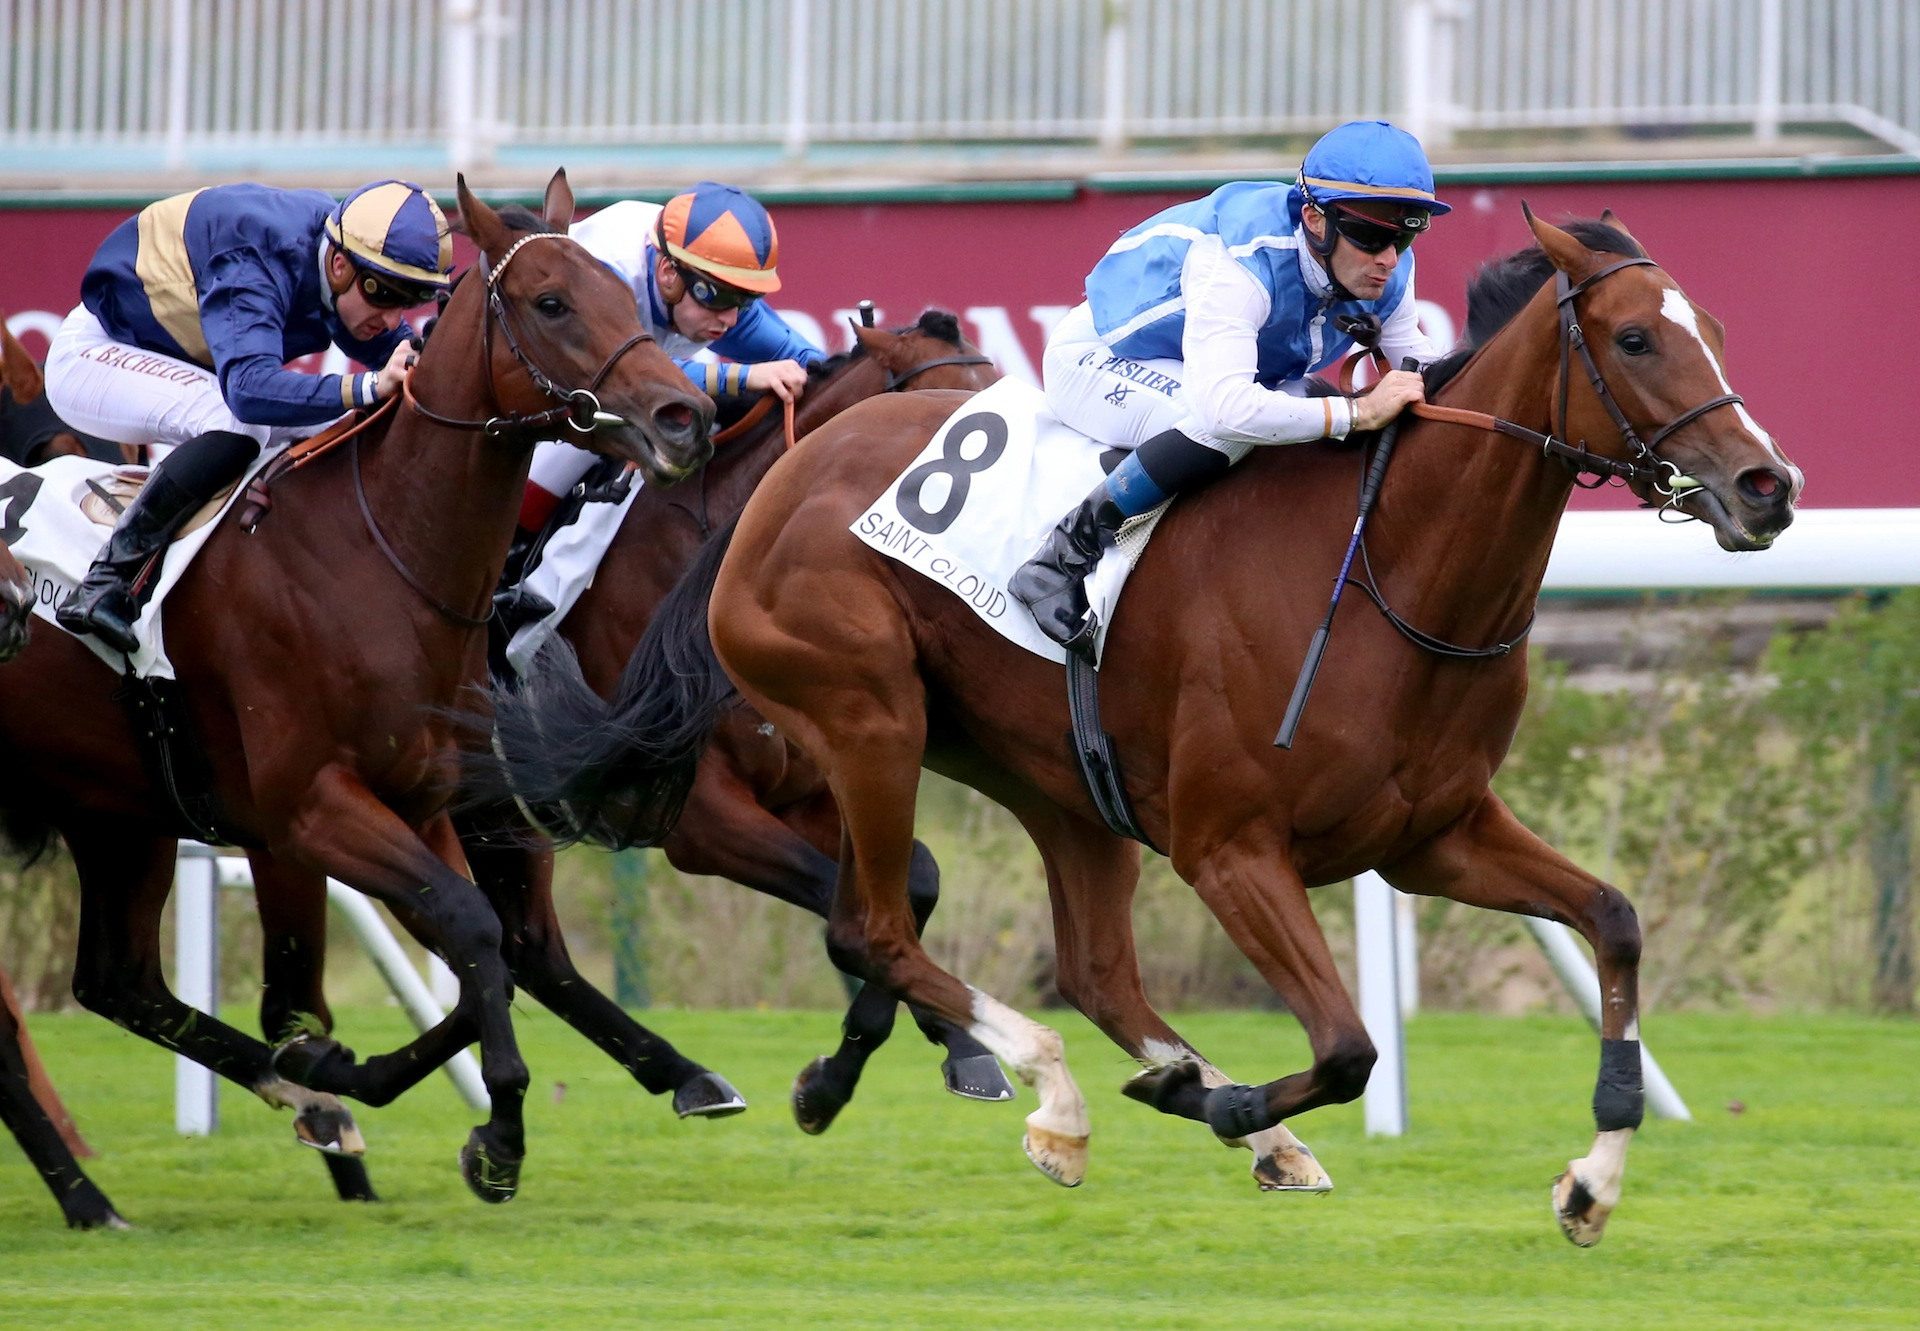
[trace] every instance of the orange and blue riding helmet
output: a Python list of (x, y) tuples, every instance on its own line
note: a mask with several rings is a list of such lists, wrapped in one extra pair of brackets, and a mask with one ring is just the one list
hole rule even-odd
[(782, 286), (777, 273), (778, 239), (770, 216), (761, 204), (740, 188), (706, 180), (667, 201), (657, 223), (657, 240), (661, 249), (676, 263), (741, 291), (764, 294), (776, 291)]

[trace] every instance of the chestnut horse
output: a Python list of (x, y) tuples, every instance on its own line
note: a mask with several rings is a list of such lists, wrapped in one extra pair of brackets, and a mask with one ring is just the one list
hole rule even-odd
[[(519, 209), (496, 213), (459, 184), (459, 212), (481, 259), (454, 292), (383, 435), (370, 433), (277, 481), (274, 507), (251, 533), (231, 521), (213, 533), (167, 603), (168, 650), (179, 680), (191, 743), (174, 751), (204, 761), (218, 825), (250, 853), (262, 921), (282, 937), (319, 935), (284, 917), (322, 908), (324, 878), (334, 876), (383, 902), (460, 977), (460, 1001), (446, 1020), (400, 1051), (361, 1062), (322, 1034), (303, 1034), (275, 1049), (182, 1004), (164, 985), (158, 930), (184, 820), (142, 762), (134, 728), (114, 697), (120, 681), (85, 646), (64, 633), (42, 633), (0, 677), (0, 809), (9, 832), (29, 843), (57, 831), (72, 851), (83, 897), (74, 991), (82, 1004), (298, 1113), (295, 1129), (312, 1145), (352, 1151), (358, 1136), (333, 1094), (384, 1105), (477, 1038), (492, 1112), (460, 1152), (463, 1177), (484, 1201), (512, 1197), (525, 1150), (521, 1106), (529, 1076), (514, 1041), (499, 921), (468, 875), (446, 807), (458, 756), (452, 709), (484, 675), (484, 623), (515, 521), (534, 440), (572, 423), (585, 447), (639, 465), (651, 481), (667, 485), (704, 463), (712, 409), (640, 326), (630, 295), (611, 272), (563, 233), (574, 207), (563, 173), (554, 176), (542, 220)], [(112, 1212), (97, 1192), (81, 1200), (36, 1158), (72, 1224), (102, 1224)], [(262, 1012), (274, 1034), (328, 1024), (318, 1002), (303, 1012)], [(284, 983), (273, 990), (291, 1003), (308, 997)], [(307, 963), (269, 955), (268, 971)]]
[[(743, 708), (729, 716), (699, 767), (684, 817), (663, 844), (668, 861), (683, 872), (724, 877), (825, 917), (831, 901), (841, 832), (839, 814), (817, 770)], [(608, 696), (660, 602), (684, 572), (715, 525), (731, 522), (787, 446), (781, 416), (776, 410), (718, 437), (714, 460), (686, 485), (638, 493), (590, 586), (558, 629), (594, 688)], [(552, 848), (486, 832), (514, 818), (498, 809), (460, 817), (469, 861), (502, 920), (515, 981), (601, 1047), (653, 1094), (670, 1091), (680, 1116), (736, 1112), (745, 1105), (735, 1090), (638, 1023), (578, 974), (570, 958), (552, 906)], [(928, 388), (980, 389), (999, 377), (989, 358), (965, 340), (953, 315), (929, 310), (913, 325), (893, 331), (855, 326), (856, 349), (817, 368), (794, 412), (793, 434), (801, 440), (853, 403), (887, 392)], [(812, 1063), (794, 1087), (793, 1104), (802, 1128), (820, 1133), (851, 1097), (865, 1061), (891, 1033), (897, 1002), (877, 987), (854, 1000), (839, 1050)], [(1013, 1094), (993, 1057), (961, 1028), (928, 1016), (922, 1030), (948, 1051), (943, 1067), (947, 1089), (972, 1098), (1000, 1100)], [(922, 925), (938, 894), (938, 873), (930, 853), (917, 845), (910, 894)]]
[[(1522, 714), (1527, 661), (1512, 648), (1530, 622), (1558, 522), (1579, 473), (1618, 476), (1648, 503), (1705, 521), (1726, 550), (1764, 549), (1790, 521), (1801, 478), (1728, 387), (1720, 366), (1721, 329), (1610, 218), (1566, 230), (1527, 217), (1538, 245), (1491, 266), (1468, 302), (1479, 342), (1429, 375), (1444, 419), (1407, 419), (1370, 528), (1365, 578), (1398, 618), (1346, 597), (1309, 722), (1290, 751), (1271, 743), (1277, 720), (1347, 544), (1364, 454), (1338, 448), (1260, 448), (1226, 480), (1173, 507), (1134, 574), (1104, 649), (1105, 712), (1138, 819), (1307, 1031), (1313, 1066), (1258, 1086), (1233, 1084), (1155, 1014), (1142, 991), (1130, 921), (1138, 848), (1102, 825), (1063, 738), (1070, 730), (1061, 668), (994, 635), (953, 595), (859, 542), (848, 528), (935, 435), (958, 401), (940, 393), (863, 403), (775, 467), (748, 505), (723, 555), (711, 551), (658, 617), (600, 734), (628, 740), (619, 751), (592, 753), (571, 729), (552, 730), (543, 756), (523, 717), (501, 717), (516, 780), (615, 814), (598, 827), (644, 840), (662, 830), (631, 815), (670, 808), (726, 680), (683, 675), (709, 649), (745, 697), (821, 766), (847, 824), (829, 938), (838, 963), (970, 1028), (1040, 1094), (1024, 1145), (1039, 1169), (1068, 1186), (1084, 1177), (1089, 1119), (1056, 1034), (937, 968), (920, 948), (906, 894), (918, 773), (923, 764), (976, 787), (1010, 808), (1040, 848), (1052, 897), (1060, 992), (1143, 1066), (1126, 1093), (1253, 1149), (1262, 1188), (1325, 1191), (1331, 1182), (1284, 1120), (1362, 1094), (1376, 1055), (1310, 908), (1307, 890), (1375, 868), (1400, 889), (1568, 923), (1595, 948), (1604, 1007), (1594, 1146), (1554, 1183), (1554, 1211), (1575, 1243), (1595, 1243), (1620, 1194), (1627, 1144), (1642, 1115), (1637, 1003), (1640, 927), (1626, 898), (1525, 830), (1489, 786)], [(591, 760), (573, 780), (556, 780), (559, 754)]]

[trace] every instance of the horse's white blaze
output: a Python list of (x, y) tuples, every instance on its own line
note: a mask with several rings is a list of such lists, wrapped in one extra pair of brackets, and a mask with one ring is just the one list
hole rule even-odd
[[(1696, 312), (1690, 300), (1677, 288), (1667, 288), (1662, 294), (1661, 313), (1692, 337), (1716, 375), (1724, 394), (1733, 392), (1717, 357), (1702, 335)], [(1791, 473), (1794, 493), (1798, 493), (1803, 479), (1799, 469), (1788, 462), (1769, 433), (1761, 428), (1742, 402), (1732, 405), (1744, 426), (1781, 465)]]
[(1031, 1124), (1066, 1137), (1083, 1139), (1089, 1135), (1089, 1122), (1085, 1102), (1065, 1064), (1063, 1042), (1056, 1032), (1027, 1018), (983, 992), (970, 988), (974, 1020), (968, 1033), (1015, 1070), (1021, 1080), (1035, 1089), (1041, 1104), (1026, 1120)]

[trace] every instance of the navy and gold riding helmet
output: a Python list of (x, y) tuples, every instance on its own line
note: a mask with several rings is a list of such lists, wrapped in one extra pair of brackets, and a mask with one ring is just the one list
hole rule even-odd
[(417, 184), (386, 179), (360, 187), (339, 203), (324, 223), (327, 237), (353, 261), (372, 298), (381, 295), (381, 288), (418, 298), (413, 303), (423, 303), (450, 285), (453, 254), (451, 230), (439, 206)]

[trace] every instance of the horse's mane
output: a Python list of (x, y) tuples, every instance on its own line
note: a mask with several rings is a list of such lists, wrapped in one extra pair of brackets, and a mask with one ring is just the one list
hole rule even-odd
[[(1427, 395), (1431, 397), (1463, 367), (1467, 360), (1515, 316), (1555, 271), (1545, 251), (1537, 244), (1484, 263), (1468, 282), (1466, 334), (1460, 345), (1427, 368), (1424, 375)], [(1590, 250), (1637, 258), (1646, 258), (1644, 250), (1622, 230), (1597, 219), (1574, 219), (1562, 227)]]
[(560, 229), (550, 226), (545, 219), (528, 208), (520, 205), (504, 205), (495, 210), (497, 217), (508, 227), (516, 232), (531, 232), (557, 234), (564, 234)]

